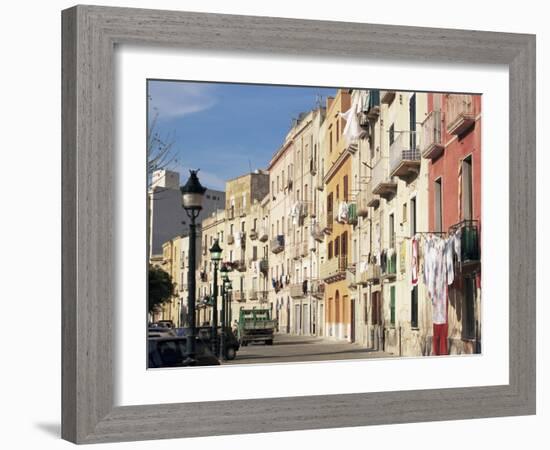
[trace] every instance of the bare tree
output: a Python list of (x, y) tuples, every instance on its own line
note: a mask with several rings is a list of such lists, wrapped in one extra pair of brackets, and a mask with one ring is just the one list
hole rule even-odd
[[(152, 183), (152, 175), (155, 170), (168, 169), (177, 163), (177, 155), (174, 151), (174, 144), (175, 142), (174, 133), (163, 136), (158, 130), (158, 120), (159, 114), (156, 110), (148, 126), (147, 133), (147, 175), (148, 191), (151, 187)], [(152, 101), (150, 97), (148, 101)]]

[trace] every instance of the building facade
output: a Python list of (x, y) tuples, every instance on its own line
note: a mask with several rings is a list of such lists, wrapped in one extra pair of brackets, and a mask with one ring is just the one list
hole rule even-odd
[(347, 270), (350, 259), (349, 244), (351, 236), (351, 226), (348, 220), (349, 203), (351, 199), (351, 172), (352, 164), (349, 144), (342, 134), (346, 123), (341, 115), (351, 108), (351, 96), (349, 90), (339, 90), (334, 98), (327, 98), (326, 117), (323, 127), (324, 137), (323, 143), (324, 167), (324, 186), (326, 206), (326, 228), (329, 233), (324, 242), (326, 249), (326, 258), (322, 263), (320, 269), (320, 276), (325, 284), (325, 290), (324, 301), (326, 310), (325, 319), (325, 335), (330, 338), (351, 341), (355, 340), (354, 318), (355, 306), (350, 296), (347, 277)]
[(452, 354), (477, 353), (481, 352), (481, 266), (480, 262), (481, 234), (481, 95), (436, 94), (428, 94), (429, 115), (423, 125), (425, 137), (422, 156), (429, 162), (429, 221), (431, 230), (456, 236), (461, 250), (455, 262), (454, 280), (448, 286), (448, 292), (445, 310), (444, 336), (448, 342), (448, 352)]

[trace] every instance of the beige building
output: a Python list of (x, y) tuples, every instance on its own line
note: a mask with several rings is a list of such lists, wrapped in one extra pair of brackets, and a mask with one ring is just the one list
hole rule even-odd
[[(226, 184), (226, 204), (224, 210), (219, 210), (202, 221), (201, 237), (202, 247), (197, 270), (198, 299), (201, 304), (199, 312), (199, 323), (211, 322), (213, 308), (205, 301), (213, 293), (213, 279), (214, 269), (209, 250), (217, 238), (222, 249), (222, 264), (232, 268), (228, 275), (232, 283), (231, 321), (238, 320), (239, 309), (267, 306), (267, 293), (269, 286), (267, 275), (267, 259), (268, 247), (267, 238), (268, 202), (267, 192), (269, 175), (261, 170), (229, 180)], [(221, 275), (218, 273), (218, 310), (221, 310)]]
[(428, 231), (428, 169), (426, 161), (420, 158), (420, 125), (427, 114), (427, 94), (414, 92), (374, 91), (355, 91), (352, 96), (352, 104), (357, 105), (358, 121), (365, 134), (355, 141), (357, 149), (353, 156), (352, 172), (353, 184), (352, 190), (358, 218), (352, 232), (352, 269), (356, 278), (348, 276), (350, 291), (356, 300), (357, 309), (355, 316), (358, 342), (371, 348), (387, 351), (395, 355), (420, 355), (425, 353), (428, 336), (431, 332), (431, 307), (425, 300), (425, 287), (421, 281), (413, 287), (411, 268), (412, 238), (420, 232)]
[(321, 125), (324, 119), (324, 108), (317, 108), (300, 115), (287, 135), (285, 141), (272, 158), (268, 168), (270, 176), (270, 206), (269, 210), (270, 244), (269, 276), (271, 281), (269, 301), (279, 322), (279, 332), (301, 335), (318, 335), (319, 311), (319, 297), (323, 297), (319, 281), (319, 243), (314, 234), (322, 241), (322, 236), (319, 232), (318, 219), (322, 193), (317, 187), (321, 155), (319, 142)]

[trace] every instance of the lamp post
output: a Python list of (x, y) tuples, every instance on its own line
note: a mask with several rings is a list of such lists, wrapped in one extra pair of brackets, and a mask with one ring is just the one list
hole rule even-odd
[(213, 298), (212, 305), (213, 309), (212, 314), (212, 326), (211, 339), (212, 351), (215, 355), (216, 353), (217, 334), (218, 320), (217, 299), (218, 295), (217, 271), (218, 265), (222, 258), (222, 249), (219, 245), (218, 239), (216, 239), (213, 244), (209, 251), (211, 256), (211, 260), (214, 264), (213, 285)]
[(221, 326), (219, 359), (223, 359), (225, 355), (224, 353), (225, 343), (225, 334), (227, 325), (226, 308), (226, 285), (229, 280), (228, 274), (228, 269), (224, 264), (220, 269), (221, 274), (222, 286), (222, 290), (221, 295), (222, 299), (221, 320)]
[(196, 225), (195, 221), (199, 214), (202, 208), (203, 197), (206, 190), (200, 183), (197, 174), (198, 170), (190, 170), (190, 176), (185, 185), (180, 188), (182, 195), (182, 205), (187, 214), (190, 219), (189, 249), (188, 280), (188, 324), (190, 329), (187, 339), (187, 357), (184, 363), (186, 365), (192, 365), (196, 362), (194, 358), (195, 354), (196, 319), (195, 317), (196, 291)]

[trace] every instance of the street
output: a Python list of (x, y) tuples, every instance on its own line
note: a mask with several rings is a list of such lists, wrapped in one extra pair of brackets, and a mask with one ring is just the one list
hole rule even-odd
[(223, 364), (237, 364), (293, 362), (300, 362), (334, 360), (341, 360), (388, 357), (392, 355), (384, 352), (368, 350), (356, 344), (314, 337), (277, 334), (271, 346), (260, 343), (240, 347), (235, 360), (231, 361), (224, 361)]

